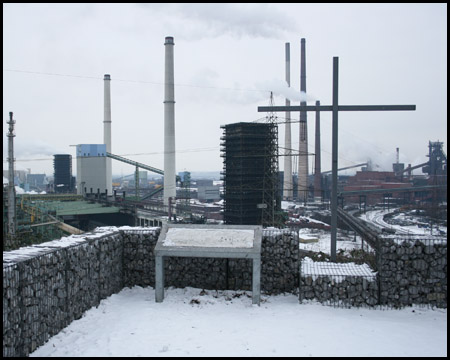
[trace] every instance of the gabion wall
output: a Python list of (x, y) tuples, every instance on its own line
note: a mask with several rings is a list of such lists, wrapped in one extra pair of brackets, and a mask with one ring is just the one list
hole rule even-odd
[(373, 306), (378, 303), (378, 286), (377, 281), (371, 278), (367, 278), (362, 276), (340, 276), (340, 279), (336, 280), (336, 276), (321, 276), (315, 277), (311, 275), (307, 275), (300, 278), (300, 301), (307, 300), (317, 300), (324, 304), (336, 306), (351, 306), (356, 307)]
[(442, 308), (447, 308), (447, 238), (426, 238), (422, 239), (418, 237), (409, 239), (389, 238), (385, 237), (380, 250), (380, 262), (378, 275), (380, 279), (380, 303), (398, 307), (415, 304), (426, 304)]
[[(51, 337), (55, 335), (74, 320), (80, 318), (85, 311), (99, 304), (101, 300), (119, 291), (126, 286), (154, 286), (155, 280), (154, 248), (160, 232), (159, 228), (145, 230), (120, 230), (92, 239), (80, 240), (78, 244), (65, 247), (54, 247), (43, 244), (31, 247), (40, 251), (34, 256), (29, 256), (9, 264), (4, 262), (3, 269), (3, 356), (27, 356)], [(184, 287), (189, 286), (208, 289), (234, 289), (251, 290), (252, 272), (250, 260), (240, 259), (235, 260), (200, 258), (168, 258), (165, 265), (166, 279), (166, 286)], [(298, 238), (290, 233), (264, 231), (262, 243), (262, 262), (261, 287), (266, 293), (293, 292), (298, 288)]]
[[(176, 257), (165, 258), (165, 286), (184, 287), (188, 286), (206, 289), (252, 290), (252, 261), (245, 259), (189, 258)], [(261, 290), (266, 293), (273, 294), (284, 292), (295, 292), (298, 288), (298, 275), (299, 259), (298, 238), (295, 233), (288, 231), (278, 231), (264, 230), (262, 239), (261, 270)], [(154, 250), (159, 234), (159, 230), (151, 234), (140, 231), (128, 231), (123, 235), (124, 277), (124, 286), (155, 286), (155, 263)]]
[(122, 249), (121, 236), (119, 232), (98, 238), (86, 240), (82, 243), (72, 246), (55, 248), (35, 245), (34, 249), (41, 249), (38, 255), (20, 260), (15, 263), (3, 265), (3, 356), (27, 356), (51, 337), (56, 334), (74, 320), (80, 318), (85, 311), (94, 306), (98, 305), (101, 300), (122, 289)]
[(344, 276), (338, 281), (329, 276), (313, 276), (300, 274), (300, 285), (299, 296), (300, 300), (317, 300), (322, 303), (333, 305), (365, 306), (379, 305), (397, 308), (413, 305), (424, 305), (441, 308), (447, 308), (447, 238), (415, 236), (402, 238), (396, 235), (380, 238), (381, 243), (377, 258), (378, 268), (376, 282), (372, 279), (361, 277)]
[[(63, 247), (36, 245), (32, 249), (39, 249), (39, 254), (12, 262), (3, 264), (3, 356), (27, 356), (46, 341), (103, 299), (127, 286), (155, 286), (155, 271), (154, 250), (160, 231), (159, 227), (145, 230), (128, 230), (112, 231), (100, 237), (81, 239), (79, 244)], [(406, 241), (398, 243), (388, 239), (381, 248), (378, 278), (379, 290), (375, 282), (362, 278), (350, 277), (338, 282), (327, 277), (299, 279), (299, 256), (298, 237), (294, 232), (264, 230), (262, 239), (261, 290), (267, 294), (298, 291), (300, 284), (300, 299), (316, 298), (323, 302), (332, 301), (345, 301), (350, 305), (373, 304), (376, 293), (380, 293), (380, 303), (392, 306), (423, 304), (447, 308), (447, 240), (438, 242)], [(239, 259), (183, 258), (168, 258), (165, 263), (166, 286), (184, 287), (189, 286), (207, 289), (232, 289), (251, 290), (252, 273), (251, 260)]]

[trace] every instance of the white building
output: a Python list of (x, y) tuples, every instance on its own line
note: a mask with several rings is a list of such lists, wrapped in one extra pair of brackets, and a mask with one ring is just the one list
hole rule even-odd
[[(99, 192), (104, 193), (113, 185), (107, 183), (107, 167), (106, 144), (80, 144), (76, 146), (77, 162), (77, 194), (84, 194), (84, 190), (88, 193), (92, 192), (95, 193)], [(112, 195), (110, 190), (108, 195)]]

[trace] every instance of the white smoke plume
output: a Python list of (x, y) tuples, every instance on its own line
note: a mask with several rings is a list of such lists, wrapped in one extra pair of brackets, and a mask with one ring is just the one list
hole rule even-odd
[[(285, 33), (289, 31), (298, 31), (298, 25), (294, 18), (283, 13), (269, 4), (222, 3), (171, 3), (155, 4), (140, 4), (141, 7), (154, 11), (158, 11), (165, 19), (169, 33), (172, 26), (178, 32), (178, 38), (183, 38), (190, 39), (195, 38), (216, 37), (227, 35), (237, 38), (247, 37), (256, 38), (282, 38)], [(172, 18), (174, 13), (185, 19), (183, 23), (178, 22), (174, 23)]]
[(315, 101), (315, 99), (307, 93), (300, 91), (288, 86), (288, 84), (285, 80), (274, 79), (266, 81), (256, 84), (256, 88), (263, 90), (272, 91), (275, 96), (280, 96), (286, 98), (292, 102), (306, 102)]

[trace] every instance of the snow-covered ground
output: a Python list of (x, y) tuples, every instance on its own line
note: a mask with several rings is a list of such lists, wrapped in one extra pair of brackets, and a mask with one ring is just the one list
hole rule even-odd
[[(320, 240), (317, 242), (305, 243), (299, 243), (299, 248), (302, 250), (318, 252), (322, 252), (329, 255), (331, 254), (331, 232), (326, 230), (314, 229), (303, 228), (298, 231), (300, 236), (304, 235), (317, 238)], [(354, 249), (361, 249), (362, 244), (360, 236), (356, 235), (356, 238), (351, 231), (348, 235), (346, 231), (342, 231), (338, 229), (336, 245), (337, 252), (341, 249), (347, 252)]]
[(411, 307), (400, 310), (350, 309), (328, 307), (315, 303), (299, 304), (296, 295), (262, 296), (261, 306), (251, 305), (251, 292), (213, 291), (190, 288), (180, 289), (168, 288), (163, 303), (155, 303), (155, 292), (153, 288), (126, 288), (102, 301), (98, 307), (90, 309), (82, 318), (73, 322), (30, 355), (63, 357), (72, 356), (145, 356), (149, 357), (196, 356), (277, 356), (395, 356), (414, 357), (447, 356), (447, 311), (442, 309), (431, 309)]
[(385, 214), (391, 213), (395, 210), (391, 209), (389, 210), (372, 210), (360, 215), (360, 218), (377, 226), (381, 228), (385, 227), (393, 229), (399, 234), (425, 235), (429, 235), (433, 229), (433, 235), (439, 235), (438, 229), (447, 234), (447, 228), (443, 226), (435, 227), (430, 231), (430, 228), (420, 227), (417, 225), (421, 222), (416, 218), (409, 216), (404, 213), (397, 214), (392, 218), (393, 222), (399, 222), (404, 223), (401, 225), (393, 223), (387, 223), (383, 218)]

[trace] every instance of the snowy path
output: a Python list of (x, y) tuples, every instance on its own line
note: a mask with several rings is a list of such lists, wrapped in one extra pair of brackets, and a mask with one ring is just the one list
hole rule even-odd
[(346, 309), (328, 307), (317, 304), (299, 304), (295, 295), (263, 296), (261, 306), (251, 305), (250, 294), (232, 297), (243, 292), (219, 292), (218, 298), (215, 291), (209, 291), (204, 295), (200, 295), (201, 289), (168, 289), (163, 303), (154, 303), (154, 288), (133, 287), (120, 292), (102, 301), (98, 308), (91, 309), (80, 319), (74, 322), (35, 351), (32, 356), (233, 356), (447, 356), (447, 311), (416, 308), (398, 310)]

